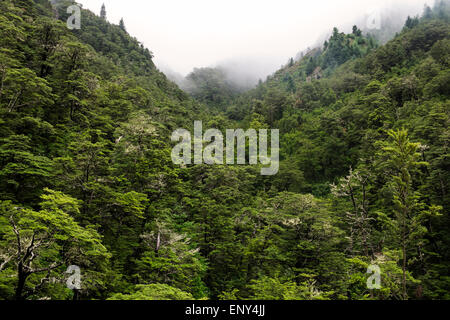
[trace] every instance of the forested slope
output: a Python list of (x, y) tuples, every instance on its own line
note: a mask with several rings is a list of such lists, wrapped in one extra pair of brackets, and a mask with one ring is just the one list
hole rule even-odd
[[(332, 36), (322, 47), (312, 50), (297, 62), (292, 61), (253, 90), (241, 96), (227, 111), (227, 116), (237, 121), (243, 126), (268, 126), (280, 129), (282, 161), (279, 174), (270, 184), (278, 190), (312, 194), (330, 201), (332, 212), (337, 213), (343, 223), (338, 225), (346, 231), (350, 250), (381, 259), (383, 249), (405, 249), (392, 244), (410, 245), (410, 252), (400, 253), (400, 257), (410, 255), (403, 268), (419, 271), (434, 289), (424, 284), (424, 280), (415, 283), (420, 297), (426, 289), (432, 297), (437, 297), (436, 292), (444, 293), (448, 289), (436, 289), (435, 285), (445, 283), (448, 275), (448, 249), (449, 161), (448, 144), (449, 110), (449, 58), (450, 50), (449, 1), (437, 1), (433, 9), (426, 7), (422, 17), (408, 18), (402, 32), (385, 45), (379, 47), (370, 35), (365, 37), (355, 25), (352, 34), (346, 35), (335, 29)], [(401, 224), (420, 224), (409, 230), (403, 228), (391, 229), (393, 220)], [(408, 150), (406, 141), (419, 143), (413, 148), (418, 154)], [(400, 202), (396, 193), (401, 190), (407, 194)], [(398, 215), (401, 206), (411, 212)], [(441, 207), (437, 216), (433, 212), (433, 206)], [(398, 157), (405, 161), (402, 165), (392, 158)], [(403, 233), (413, 235), (414, 239), (407, 238)]]
[[(7, 0), (0, 2), (0, 299), (9, 299), (95, 299), (450, 299), (449, 258), (450, 241), (449, 218), (449, 100), (450, 28), (447, 1), (439, 3), (421, 18), (409, 21), (400, 35), (381, 47), (357, 28), (347, 36), (336, 29), (328, 42), (296, 62), (292, 61), (255, 89), (226, 101), (234, 102), (222, 113), (190, 98), (154, 67), (150, 50), (144, 48), (124, 30), (83, 9), (83, 28), (71, 31), (65, 27), (67, 2), (59, 2), (59, 10), (51, 7), (49, 1)], [(257, 166), (176, 166), (172, 164), (170, 134), (176, 127), (191, 128), (194, 120), (203, 120), (205, 128), (280, 128), (281, 162), (278, 176), (262, 177)], [(70, 265), (80, 266), (83, 288), (75, 293), (65, 287), (65, 272)], [(367, 290), (367, 267), (373, 263), (381, 267), (382, 289)]]
[[(64, 289), (64, 281), (55, 285), (55, 279), (65, 278), (64, 272), (71, 263), (82, 268), (86, 296), (107, 298), (117, 288), (122, 292), (133, 286), (138, 261), (145, 254), (144, 233), (156, 228), (154, 217), (158, 216), (155, 201), (177, 189), (180, 171), (172, 165), (170, 157), (170, 133), (178, 127), (191, 127), (194, 119), (201, 119), (203, 110), (155, 68), (149, 52), (123, 30), (86, 11), (82, 12), (83, 29), (71, 31), (66, 27), (66, 3), (60, 2), (57, 8), (52, 8), (49, 1), (1, 1), (0, 6), (0, 77), (1, 81), (0, 100), (0, 195), (2, 202), (0, 247), (1, 259), (0, 295), (4, 298), (67, 298), (72, 293)], [(20, 243), (16, 242), (15, 230), (19, 233)], [(188, 245), (181, 244), (181, 248), (189, 252)], [(129, 270), (127, 277), (121, 276), (124, 270)], [(62, 222), (59, 213), (64, 214)]]

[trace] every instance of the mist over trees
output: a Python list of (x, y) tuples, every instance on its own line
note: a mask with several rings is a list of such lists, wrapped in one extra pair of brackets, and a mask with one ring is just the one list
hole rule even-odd
[[(414, 4), (398, 4), (392, 3), (387, 7), (369, 12), (348, 24), (343, 24), (336, 27), (341, 31), (348, 33), (352, 33), (352, 27), (356, 24), (363, 34), (373, 38), (379, 44), (384, 44), (393, 38), (396, 34), (402, 30), (408, 17), (414, 18), (425, 13), (427, 6)], [(257, 85), (259, 80), (266, 80), (267, 77), (272, 75), (281, 65), (274, 67), (274, 62), (275, 58), (263, 57), (234, 57), (224, 61), (219, 61), (215, 65), (206, 67), (220, 69), (226, 76), (226, 80), (231, 86), (236, 88), (240, 91), (244, 91), (253, 88)], [(195, 88), (195, 84), (188, 80), (182, 75), (173, 70), (168, 65), (161, 65), (160, 68), (168, 77), (168, 78), (176, 83), (184, 90), (191, 92)], [(330, 26), (330, 32), (322, 35), (315, 43), (311, 43), (308, 47), (293, 56), (294, 61), (298, 61), (305, 55), (318, 48), (322, 48), (323, 44), (332, 34), (332, 26)], [(286, 61), (281, 67), (285, 66), (290, 63), (286, 57)], [(197, 69), (203, 69), (199, 65)]]

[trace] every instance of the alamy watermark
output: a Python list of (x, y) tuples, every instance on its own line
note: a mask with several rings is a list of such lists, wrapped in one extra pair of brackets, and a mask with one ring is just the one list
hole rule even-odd
[(81, 268), (75, 265), (70, 265), (65, 273), (70, 274), (72, 275), (67, 279), (66, 283), (67, 287), (68, 288), (72, 290), (81, 290)]
[[(173, 142), (179, 142), (172, 150), (172, 160), (174, 164), (181, 165), (199, 164), (220, 165), (226, 164), (231, 165), (237, 164), (240, 165), (258, 165), (269, 166), (261, 168), (261, 175), (268, 176), (276, 175), (279, 170), (279, 129), (274, 129), (270, 130), (271, 149), (269, 155), (268, 148), (269, 129), (263, 129), (258, 130), (252, 129), (245, 131), (242, 129), (227, 129), (225, 136), (226, 148), (224, 145), (224, 136), (221, 131), (214, 129), (210, 129), (203, 133), (203, 126), (202, 121), (194, 121), (194, 138), (187, 129), (178, 129), (174, 131), (171, 138)], [(248, 158), (246, 151), (248, 145)], [(192, 150), (194, 159), (192, 162)], [(205, 142), (209, 144), (204, 147)], [(237, 149), (237, 155), (234, 153)], [(224, 158), (226, 155), (226, 162)]]
[(381, 25), (382, 21), (381, 16), (382, 16), (381, 11), (380, 9), (375, 9), (373, 10), (369, 10), (367, 13), (366, 28), (369, 30), (380, 30), (382, 26)]
[(375, 289), (381, 289), (381, 268), (377, 265), (370, 265), (367, 270), (367, 274), (371, 274), (370, 275), (367, 280), (367, 288), (372, 290)]
[[(71, 5), (66, 9), (67, 14), (70, 14), (66, 22), (67, 27), (69, 30), (73, 30), (77, 29), (77, 30), (81, 29), (81, 8), (79, 5), (73, 4), (75, 5)], [(54, 7), (56, 8), (57, 1), (55, 0), (49, 0)]]
[(71, 30), (77, 29), (77, 30), (81, 29), (81, 8), (77, 5), (72, 5), (67, 8), (67, 13), (72, 15), (68, 18), (67, 23), (67, 27)]

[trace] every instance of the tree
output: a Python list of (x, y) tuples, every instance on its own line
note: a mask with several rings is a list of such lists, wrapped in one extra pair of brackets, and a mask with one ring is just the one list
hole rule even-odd
[(148, 285), (140, 285), (136, 286), (136, 290), (134, 293), (126, 295), (124, 294), (116, 294), (107, 300), (110, 300), (168, 300), (194, 300), (192, 295), (179, 289), (170, 286), (165, 284), (152, 284)]
[(292, 58), (290, 58), (288, 63), (288, 67), (293, 67), (295, 62), (294, 63), (294, 59)]
[(362, 36), (362, 32), (355, 24), (352, 29), (352, 32), (355, 36), (360, 37)]
[(288, 91), (288, 92), (295, 93), (296, 89), (295, 83), (293, 77), (288, 74), (287, 73), (283, 80), (286, 82), (286, 87)]
[(306, 73), (307, 75), (311, 75), (317, 66), (317, 61), (312, 57), (310, 57), (306, 66)]
[(299, 284), (292, 281), (281, 281), (280, 279), (265, 277), (263, 277), (257, 280), (253, 280), (248, 287), (251, 292), (251, 300), (323, 300), (322, 292), (319, 291), (315, 286), (315, 281), (313, 280)]
[[(58, 184), (65, 188), (71, 194), (84, 201), (92, 197), (97, 187), (96, 181), (106, 174), (108, 163), (108, 142), (102, 138), (102, 132), (94, 130), (90, 132), (88, 131), (81, 134), (75, 134), (71, 136), (72, 142), (67, 147), (68, 151), (67, 156), (55, 159), (58, 175)], [(82, 208), (82, 213), (87, 213), (89, 202), (84, 202)]]
[(126, 32), (126, 30), (123, 18), (122, 17), (119, 23), (119, 28)]
[(1, 10), (5, 10), (5, 15), (0, 16), (0, 48), (5, 49), (3, 48), (17, 49), (17, 45), (25, 41), (26, 37), (25, 27), (21, 18), (16, 14), (12, 12), (7, 13), (6, 8), (4, 9)]
[(107, 16), (106, 18), (106, 11), (105, 4), (102, 4), (100, 15), (100, 17), (104, 20), (106, 20)]
[(409, 29), (411, 29), (417, 26), (419, 23), (420, 22), (418, 17), (413, 17), (412, 19), (409, 15), (405, 24), (405, 27)]
[(332, 193), (335, 197), (348, 199), (351, 209), (346, 212), (346, 222), (350, 229), (350, 251), (352, 255), (357, 253), (361, 250), (367, 258), (371, 256), (375, 253), (371, 240), (372, 234), (371, 221), (374, 220), (370, 215), (369, 209), (368, 192), (368, 186), (369, 174), (366, 174), (350, 169), (350, 173), (347, 177), (340, 179), (338, 185), (332, 185)]
[(20, 62), (16, 60), (11, 57), (12, 53), (11, 51), (6, 49), (2, 49), (1, 51), (0, 49), (0, 102), (1, 100), (5, 84), (5, 80), (7, 75), (8, 70), (12, 68), (17, 68)]
[(0, 97), (0, 105), (3, 104), (7, 109), (9, 113), (25, 107), (29, 108), (29, 109), (44, 105), (52, 105), (52, 100), (51, 89), (47, 81), (37, 76), (34, 71), (27, 68), (23, 68), (13, 69), (11, 68), (7, 70), (3, 80), (3, 88)]
[(440, 208), (435, 206), (428, 206), (421, 197), (420, 194), (413, 189), (413, 175), (420, 167), (427, 166), (428, 163), (421, 161), (420, 143), (414, 143), (410, 142), (407, 131), (403, 129), (399, 130), (390, 130), (388, 133), (391, 140), (382, 146), (381, 159), (386, 172), (391, 178), (388, 183), (388, 188), (392, 192), (395, 220), (391, 219), (388, 215), (383, 215), (383, 218), (393, 229), (399, 242), (402, 254), (402, 299), (408, 299), (407, 284), (408, 250), (418, 244), (427, 232), (427, 229), (422, 225), (425, 217), (437, 214)]
[(185, 235), (178, 234), (169, 229), (166, 223), (156, 221), (153, 226), (154, 231), (142, 234), (141, 237), (145, 246), (145, 251), (142, 256), (137, 262), (137, 271), (136, 278), (140, 280), (140, 283), (165, 283), (181, 289), (188, 292), (193, 292), (197, 291), (199, 294), (198, 298), (204, 297), (204, 293), (198, 291), (198, 280), (201, 279), (207, 267), (201, 261), (198, 248), (192, 248), (189, 238)]
[(38, 26), (34, 29), (33, 39), (36, 43), (37, 48), (38, 52), (38, 59), (40, 66), (39, 77), (45, 78), (51, 71), (54, 65), (54, 61), (53, 56), (60, 45), (60, 39), (64, 32), (64, 25), (58, 21), (54, 21), (50, 19), (43, 19), (39, 21)]
[(52, 176), (52, 161), (47, 157), (34, 154), (32, 148), (32, 142), (30, 138), (24, 135), (13, 135), (7, 138), (0, 139), (0, 193), (1, 199), (6, 199), (16, 201), (27, 204), (32, 203), (39, 198), (39, 193)]
[[(62, 193), (46, 189), (44, 195), (42, 195), (41, 210), (37, 211), (14, 205), (9, 202), (0, 202), (0, 228), (2, 235), (0, 243), (2, 261), (0, 271), (5, 268), (14, 268), (16, 272), (17, 283), (15, 291), (15, 300), (21, 300), (31, 295), (39, 295), (39, 291), (44, 284), (49, 281), (52, 274), (62, 267), (72, 265), (85, 266), (93, 269), (97, 266), (102, 265), (109, 256), (106, 249), (101, 243), (101, 237), (91, 226), (83, 227), (78, 224), (72, 216), (78, 212), (78, 201)], [(27, 280), (34, 275), (33, 284), (27, 285)]]
[(427, 5), (425, 5), (423, 14), (423, 18), (426, 19), (431, 19), (433, 15), (433, 12), (431, 8)]

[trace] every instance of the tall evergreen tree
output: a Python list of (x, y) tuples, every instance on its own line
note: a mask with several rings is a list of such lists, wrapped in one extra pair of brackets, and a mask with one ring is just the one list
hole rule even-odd
[(386, 143), (382, 150), (382, 162), (385, 167), (385, 173), (392, 178), (388, 183), (388, 189), (392, 192), (393, 208), (395, 219), (390, 220), (389, 224), (394, 227), (393, 229), (399, 244), (402, 259), (401, 263), (402, 271), (402, 299), (408, 300), (407, 282), (408, 262), (408, 252), (412, 251), (423, 239), (428, 230), (422, 226), (425, 217), (435, 215), (441, 209), (435, 206), (428, 207), (418, 192), (414, 190), (413, 174), (420, 168), (429, 164), (421, 160), (422, 156), (420, 152), (421, 144), (410, 142), (407, 130), (402, 130), (389, 130), (390, 141)]
[(122, 17), (119, 23), (119, 27), (124, 31), (126, 31), (126, 30), (123, 18)]
[(105, 20), (106, 20), (106, 11), (105, 4), (102, 4), (100, 15), (101, 18)]

